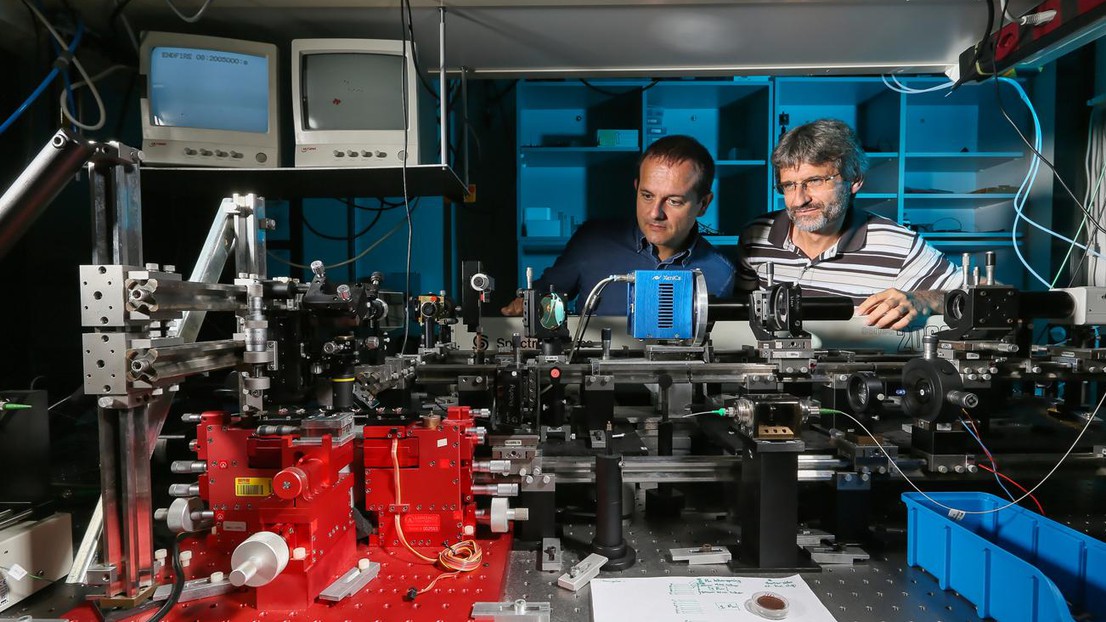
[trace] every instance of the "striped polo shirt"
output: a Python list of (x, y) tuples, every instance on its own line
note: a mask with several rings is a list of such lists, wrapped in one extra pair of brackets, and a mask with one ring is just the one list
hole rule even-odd
[(798, 283), (806, 293), (848, 296), (858, 305), (872, 294), (893, 288), (903, 291), (948, 290), (962, 286), (962, 273), (941, 253), (928, 244), (916, 233), (887, 218), (853, 207), (846, 216), (842, 235), (835, 244), (817, 257), (809, 258), (792, 242), (791, 221), (784, 209), (756, 218), (746, 228), (740, 237), (738, 269), (735, 290), (748, 291), (766, 287), (767, 264), (772, 263), (776, 283)]

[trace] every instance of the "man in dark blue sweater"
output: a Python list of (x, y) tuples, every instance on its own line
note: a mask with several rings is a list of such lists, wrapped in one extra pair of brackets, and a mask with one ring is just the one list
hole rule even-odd
[[(704, 214), (713, 198), (714, 161), (705, 147), (691, 137), (675, 135), (656, 140), (641, 156), (636, 181), (636, 222), (587, 221), (570, 239), (564, 251), (533, 285), (539, 291), (548, 291), (551, 287), (571, 299), (580, 296), (576, 309), (582, 312), (583, 300), (600, 280), (612, 274), (624, 274), (637, 270), (689, 270), (698, 267), (704, 274), (710, 295), (729, 296), (733, 291), (735, 266), (697, 232), (697, 218)], [(605, 288), (595, 313), (599, 315), (627, 315), (626, 284), (613, 282)], [(522, 299), (518, 298), (502, 309), (504, 315), (515, 316), (523, 314)]]

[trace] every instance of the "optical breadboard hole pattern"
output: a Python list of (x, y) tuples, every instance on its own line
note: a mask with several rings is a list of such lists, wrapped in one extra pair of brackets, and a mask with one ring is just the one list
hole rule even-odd
[[(438, 569), (418, 560), (401, 546), (384, 548), (364, 545), (357, 546), (360, 556), (381, 564), (380, 574), (360, 592), (334, 604), (316, 602), (306, 609), (283, 611), (262, 611), (251, 607), (251, 594), (245, 589), (225, 595), (177, 604), (165, 618), (165, 622), (347, 622), (354, 620), (361, 622), (468, 622), (474, 602), (497, 602), (502, 600), (512, 545), (512, 535), (506, 534), (493, 539), (480, 539), (484, 563), (480, 569), (451, 578), (442, 578), (433, 589), (410, 602), (404, 598), (410, 587), (422, 589), (442, 572)], [(206, 559), (204, 551), (193, 540), (185, 540), (181, 550), (193, 550), (193, 557), (186, 571), (187, 579), (205, 576), (217, 571), (226, 573), (230, 570)], [(102, 622), (90, 605), (81, 605), (62, 616), (73, 622)], [(149, 617), (154, 609), (147, 608), (132, 616), (117, 618), (114, 622), (139, 622)], [(422, 548), (422, 554), (435, 554), (430, 548)], [(163, 571), (161, 582), (168, 582), (168, 574)]]

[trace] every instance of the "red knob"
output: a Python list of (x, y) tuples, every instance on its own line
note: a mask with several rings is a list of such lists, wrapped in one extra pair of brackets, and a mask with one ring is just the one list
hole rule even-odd
[(278, 473), (273, 480), (274, 491), (277, 496), (286, 500), (291, 500), (296, 498), (303, 494), (308, 487), (308, 477), (306, 472), (302, 469), (293, 465), (284, 469)]

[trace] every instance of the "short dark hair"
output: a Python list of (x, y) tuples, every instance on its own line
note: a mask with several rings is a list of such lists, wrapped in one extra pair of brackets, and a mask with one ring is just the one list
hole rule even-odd
[(782, 137), (773, 152), (771, 160), (778, 182), (780, 170), (797, 168), (804, 163), (818, 165), (831, 164), (835, 166), (843, 179), (850, 181), (863, 179), (868, 165), (868, 159), (860, 145), (856, 134), (848, 124), (836, 119), (819, 119), (794, 128)]
[(699, 200), (710, 193), (715, 174), (715, 165), (714, 160), (707, 149), (694, 138), (684, 135), (671, 135), (662, 138), (652, 143), (645, 151), (639, 159), (638, 166), (638, 176), (642, 165), (646, 159), (653, 158), (670, 165), (686, 161), (690, 161), (699, 174), (694, 189)]

